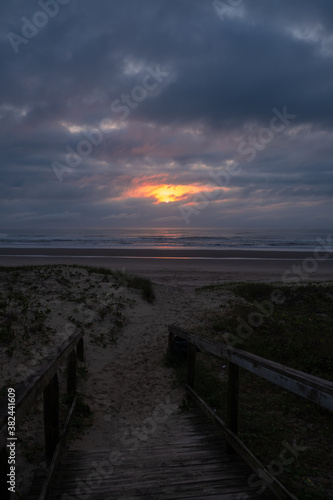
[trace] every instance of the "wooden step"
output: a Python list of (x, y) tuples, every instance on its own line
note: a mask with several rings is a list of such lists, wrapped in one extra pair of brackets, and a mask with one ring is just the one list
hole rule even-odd
[[(254, 473), (237, 455), (225, 453), (226, 443), (224, 438), (218, 434), (214, 425), (196, 408), (187, 413), (179, 412), (169, 417), (167, 422), (150, 435), (146, 441), (139, 442), (137, 449), (130, 449), (123, 444), (118, 448), (119, 460), (113, 465), (109, 460), (111, 450), (82, 452), (83, 451), (68, 451), (63, 453), (49, 498), (53, 500), (126, 500), (142, 499), (151, 500), (202, 499), (247, 500), (258, 498), (270, 500), (274, 498), (267, 487), (260, 496), (257, 492), (261, 485), (257, 477), (254, 487), (249, 485), (249, 477)], [(36, 481), (29, 500), (38, 499), (38, 490), (41, 486), (41, 479)]]

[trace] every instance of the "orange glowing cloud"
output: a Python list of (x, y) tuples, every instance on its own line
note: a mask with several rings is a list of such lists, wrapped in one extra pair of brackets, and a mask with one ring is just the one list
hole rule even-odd
[(197, 193), (211, 191), (215, 190), (214, 186), (185, 185), (171, 184), (151, 184), (148, 182), (143, 182), (142, 184), (138, 184), (134, 187), (131, 187), (126, 193), (122, 193), (124, 197), (148, 198), (152, 197), (155, 198), (154, 204), (174, 202), (186, 199), (189, 196)]

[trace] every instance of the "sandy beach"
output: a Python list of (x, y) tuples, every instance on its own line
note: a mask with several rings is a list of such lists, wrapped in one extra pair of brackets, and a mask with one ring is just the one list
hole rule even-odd
[[(1, 368), (1, 387), (12, 386), (36, 368), (43, 359), (72, 332), (75, 324), (83, 325), (85, 339), (87, 380), (81, 380), (79, 389), (92, 410), (92, 424), (81, 438), (71, 442), (69, 446), (74, 450), (95, 450), (118, 449), (127, 442), (141, 439), (138, 433), (145, 422), (161, 408), (171, 412), (181, 404), (185, 393), (173, 385), (173, 371), (162, 364), (167, 345), (168, 325), (174, 323), (191, 330), (205, 314), (222, 307), (232, 298), (232, 293), (226, 289), (199, 289), (204, 286), (232, 281), (281, 281), (293, 278), (294, 282), (327, 281), (333, 280), (333, 259), (316, 260), (312, 253), (263, 251), (149, 250), (0, 249), (0, 266), (9, 266), (0, 273), (0, 294), (4, 301), (10, 295), (2, 321), (10, 320), (18, 338), (12, 345), (10, 355), (5, 341), (0, 346)], [(39, 431), (42, 425), (40, 404), (20, 427), (21, 469), (18, 487), (23, 494), (29, 488), (35, 471), (43, 468), (43, 450), (42, 439)], [(143, 299), (139, 291), (128, 288), (111, 276), (107, 277), (72, 264), (109, 268), (148, 278), (152, 281), (156, 300), (151, 304)], [(41, 329), (38, 325), (40, 311), (45, 312), (44, 323), (47, 341), (38, 337)], [(52, 264), (62, 264), (56, 267), (37, 267), (11, 272), (11, 266), (48, 266)], [(168, 420), (158, 423), (154, 432), (165, 434)], [(25, 458), (27, 449), (34, 449), (34, 460)], [(22, 307), (17, 297), (27, 301), (22, 319)], [(23, 335), (22, 323), (31, 333), (27, 336)], [(120, 319), (122, 327), (115, 331), (114, 326)]]
[(76, 264), (110, 268), (117, 270), (123, 270), (147, 277), (157, 283), (167, 283), (199, 286), (222, 281), (280, 281), (284, 279), (288, 281), (305, 282), (309, 280), (316, 280), (320, 281), (333, 279), (333, 253), (322, 250), (317, 260), (315, 252), (305, 251), (250, 250), (164, 249), (116, 249), (26, 248), (0, 248), (0, 266), (44, 265), (61, 264), (71, 265)]

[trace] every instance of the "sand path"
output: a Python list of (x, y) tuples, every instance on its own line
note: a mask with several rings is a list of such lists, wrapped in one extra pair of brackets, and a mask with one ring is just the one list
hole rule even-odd
[(197, 292), (193, 287), (166, 286), (154, 284), (156, 299), (153, 304), (149, 304), (140, 299), (136, 302), (135, 306), (127, 311), (129, 322), (120, 335), (116, 344), (105, 349), (87, 342), (86, 358), (90, 376), (83, 389), (90, 405), (94, 411), (94, 421), (83, 437), (70, 444), (71, 448), (89, 451), (111, 449), (122, 439), (154, 414), (159, 405), (172, 405), (173, 409), (181, 404), (184, 394), (183, 390), (173, 387), (173, 370), (164, 366), (163, 359), (167, 346), (169, 324), (174, 323), (189, 328), (195, 320), (196, 313), (206, 308), (216, 307), (221, 301), (221, 297), (214, 294)]
[[(135, 274), (149, 278), (153, 281), (156, 298), (154, 304), (149, 304), (136, 295), (136, 305), (127, 309), (128, 324), (119, 336), (117, 343), (105, 349), (86, 341), (86, 359), (90, 376), (83, 389), (94, 414), (93, 426), (87, 430), (84, 436), (71, 444), (71, 449), (80, 449), (90, 451), (94, 449), (104, 450), (114, 447), (124, 435), (128, 434), (153, 415), (159, 405), (163, 404), (180, 405), (184, 396), (184, 391), (173, 386), (174, 374), (173, 370), (164, 366), (163, 360), (168, 341), (168, 325), (174, 323), (184, 328), (192, 329), (204, 312), (218, 308), (232, 297), (232, 293), (226, 289), (200, 290), (201, 286), (232, 281), (281, 281), (281, 275), (278, 271), (267, 273), (244, 273), (209, 271), (201, 272), (193, 268), (178, 272), (160, 268), (158, 269), (143, 269)], [(311, 279), (319, 279), (317, 274)], [(128, 289), (123, 292), (128, 296)]]

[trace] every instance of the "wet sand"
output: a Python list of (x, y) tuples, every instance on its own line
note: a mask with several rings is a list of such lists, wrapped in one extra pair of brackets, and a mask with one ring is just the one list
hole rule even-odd
[(27, 248), (0, 248), (0, 266), (44, 265), (57, 264), (64, 264), (71, 265), (75, 264), (105, 267), (117, 270), (121, 270), (148, 277), (157, 283), (184, 284), (197, 286), (224, 281), (266, 281), (304, 282), (316, 280), (321, 281), (333, 279), (333, 254), (323, 250), (319, 253), (304, 251), (252, 250), (165, 249), (116, 249)]

